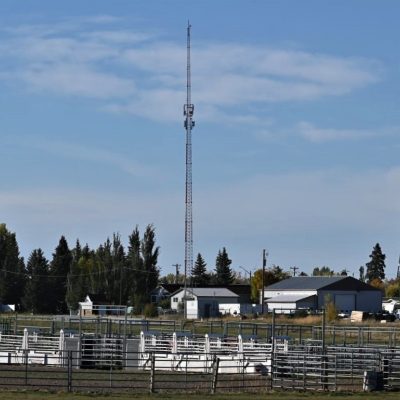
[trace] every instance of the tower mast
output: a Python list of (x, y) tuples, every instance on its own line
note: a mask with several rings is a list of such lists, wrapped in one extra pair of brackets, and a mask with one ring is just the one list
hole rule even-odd
[(187, 32), (187, 74), (186, 97), (186, 102), (183, 112), (185, 118), (184, 125), (186, 132), (186, 168), (185, 201), (185, 262), (184, 266), (185, 278), (184, 304), (185, 308), (185, 317), (186, 315), (186, 299), (187, 277), (192, 275), (193, 265), (193, 251), (192, 210), (192, 144), (191, 131), (195, 124), (193, 120), (194, 106), (191, 102), (191, 82), (190, 43), (191, 26), (188, 21)]

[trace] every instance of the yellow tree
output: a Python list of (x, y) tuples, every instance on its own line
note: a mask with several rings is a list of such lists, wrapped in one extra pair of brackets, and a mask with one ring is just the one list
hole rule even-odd
[[(274, 266), (265, 270), (264, 275), (264, 286), (268, 286), (272, 284), (280, 281), (289, 277), (290, 273), (284, 271), (278, 266)], [(263, 269), (259, 269), (252, 275), (251, 286), (251, 294), (253, 302), (258, 302), (259, 298), (259, 293), (262, 287), (262, 275)]]

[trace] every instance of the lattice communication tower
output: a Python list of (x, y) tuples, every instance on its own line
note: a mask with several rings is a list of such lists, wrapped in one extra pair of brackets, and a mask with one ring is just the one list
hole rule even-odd
[(191, 81), (190, 44), (191, 26), (188, 21), (187, 32), (187, 74), (186, 97), (186, 103), (183, 112), (185, 118), (184, 125), (186, 132), (186, 164), (185, 207), (186, 205), (185, 214), (185, 287), (186, 285), (186, 278), (189, 274), (191, 278), (193, 267), (193, 232), (192, 201), (192, 142), (191, 133), (195, 123), (193, 119), (194, 110), (194, 106), (191, 102)]

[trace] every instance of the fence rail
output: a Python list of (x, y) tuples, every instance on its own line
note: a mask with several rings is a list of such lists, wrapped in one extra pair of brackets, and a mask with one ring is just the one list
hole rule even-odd
[(49, 354), (45, 365), (41, 358), (33, 353), (26, 352), (21, 354), (18, 360), (0, 360), (0, 388), (20, 388), (64, 390), (69, 392), (76, 391), (115, 392), (122, 393), (157, 392), (197, 392), (202, 393), (267, 391), (271, 389), (321, 391), (361, 391), (365, 382), (365, 372), (381, 372), (383, 388), (389, 390), (400, 390), (400, 348), (376, 350), (361, 348), (328, 347), (324, 350), (299, 346), (267, 354), (245, 354), (187, 353), (175, 354), (172, 358), (170, 352), (123, 352), (119, 365), (110, 361), (110, 354), (97, 355), (97, 364), (79, 365), (81, 355), (76, 351), (65, 351), (60, 354)]

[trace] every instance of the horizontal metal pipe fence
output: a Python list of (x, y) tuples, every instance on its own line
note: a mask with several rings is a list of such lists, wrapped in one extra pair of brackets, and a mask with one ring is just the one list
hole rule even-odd
[(13, 318), (7, 318), (7, 323), (2, 325), (2, 334), (23, 334), (25, 327), (30, 332), (36, 332), (46, 335), (58, 335), (60, 330), (77, 334), (88, 333), (107, 336), (122, 336), (127, 337), (139, 335), (141, 331), (154, 331), (170, 333), (178, 331), (183, 331), (202, 335), (206, 333), (227, 336), (234, 336), (238, 335), (268, 339), (273, 335), (272, 331), (274, 330), (274, 336), (289, 336), (294, 343), (301, 343), (305, 340), (322, 340), (323, 335), (328, 345), (384, 346), (389, 347), (400, 347), (400, 328), (397, 323), (387, 324), (383, 326), (353, 325), (328, 325), (324, 327), (320, 325), (284, 324), (277, 322), (273, 329), (271, 323), (260, 322), (228, 321), (221, 320), (213, 321), (193, 321), (133, 318), (127, 316), (121, 317), (99, 316), (84, 317), (78, 316), (33, 316), (16, 314)]
[(187, 353), (173, 354), (161, 351), (145, 353), (141, 352), (123, 352), (116, 362), (114, 352), (105, 355), (93, 354), (92, 363), (82, 364), (82, 354), (77, 351), (64, 351), (60, 354), (49, 354), (44, 362), (43, 358), (31, 352), (27, 352), (21, 355), (18, 360), (3, 360), (0, 364), (0, 388), (23, 388), (74, 391), (114, 392), (123, 393), (156, 392), (194, 392), (199, 393), (267, 391), (271, 389), (317, 391), (361, 391), (365, 385), (366, 372), (379, 373), (382, 378), (382, 388), (389, 390), (400, 390), (400, 348), (373, 350), (365, 348), (349, 348), (329, 346), (324, 350), (320, 348), (298, 347), (266, 354), (242, 353), (234, 352), (227, 354), (205, 353)]

